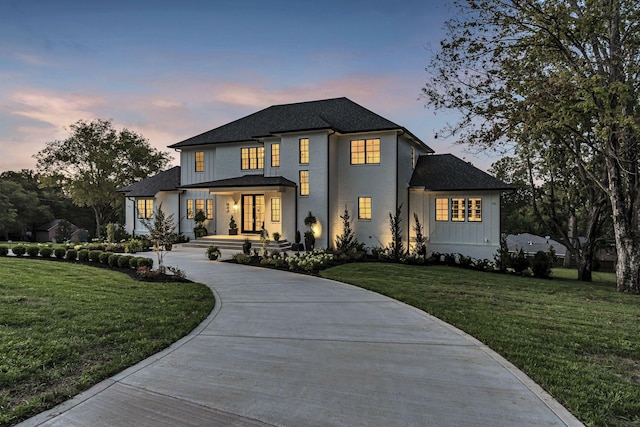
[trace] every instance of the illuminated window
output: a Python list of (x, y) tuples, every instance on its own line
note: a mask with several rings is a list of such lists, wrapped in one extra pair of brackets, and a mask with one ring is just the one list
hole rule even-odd
[(309, 194), (309, 171), (307, 170), (301, 170), (299, 173), (299, 177), (300, 195), (303, 196), (308, 196)]
[(358, 219), (365, 220), (372, 220), (372, 197), (358, 197)]
[(204, 152), (200, 151), (196, 152), (195, 153), (195, 172), (204, 172)]
[(275, 143), (271, 145), (271, 167), (279, 167), (280, 165), (280, 145), (279, 143)]
[(153, 211), (154, 207), (153, 203), (153, 199), (137, 199), (137, 217), (140, 219), (149, 219), (153, 217)]
[(211, 199), (207, 199), (206, 202), (206, 216), (209, 220), (213, 219), (214, 215), (214, 207), (213, 200)]
[(482, 198), (468, 198), (468, 221), (473, 222), (482, 222)]
[(187, 201), (186, 199), (187, 209), (187, 219), (193, 219), (194, 217), (194, 201), (190, 199), (188, 199)]
[(465, 221), (465, 198), (451, 198), (451, 221)]
[(299, 140), (299, 160), (300, 164), (308, 164), (309, 162), (309, 140), (308, 138), (304, 138)]
[(280, 222), (281, 220), (281, 199), (279, 198), (272, 198), (271, 201), (271, 221), (274, 222)]
[(366, 140), (351, 140), (351, 164), (380, 164), (380, 139), (368, 139)]
[(245, 147), (241, 149), (241, 170), (264, 169), (264, 147)]
[(449, 202), (448, 198), (436, 198), (435, 203), (436, 201), (436, 221), (449, 221)]
[(201, 211), (204, 213), (205, 213), (205, 203), (204, 199), (197, 199), (195, 202), (195, 212), (197, 213)]

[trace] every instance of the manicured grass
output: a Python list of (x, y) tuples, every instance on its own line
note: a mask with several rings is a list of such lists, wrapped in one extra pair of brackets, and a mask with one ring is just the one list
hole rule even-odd
[(139, 282), (120, 272), (63, 262), (9, 258), (0, 258), (0, 426), (7, 426), (52, 407), (108, 377), (163, 349), (189, 332), (204, 320), (213, 307), (214, 301), (211, 291), (205, 285), (189, 283), (157, 283)]
[(543, 280), (439, 266), (424, 267), (382, 263), (344, 264), (324, 271), (322, 276), (372, 290), (417, 307), (461, 329), (488, 345), (522, 370), (586, 424), (596, 426), (640, 426), (640, 296), (618, 294), (615, 290), (615, 277), (611, 274), (597, 272), (594, 283), (588, 284), (569, 279), (578, 276), (567, 270), (554, 270), (555, 280)]

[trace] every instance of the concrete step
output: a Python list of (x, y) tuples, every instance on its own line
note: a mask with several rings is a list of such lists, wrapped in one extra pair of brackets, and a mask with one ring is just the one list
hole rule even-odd
[[(181, 246), (189, 248), (202, 248), (206, 249), (210, 246), (216, 246), (220, 249), (235, 250), (242, 253), (242, 248), (245, 238), (234, 238), (211, 236), (207, 236), (190, 241), (190, 242), (181, 244)], [(270, 240), (268, 247), (269, 251), (275, 250), (282, 251), (290, 250), (292, 244), (286, 240), (281, 240), (277, 242)], [(252, 242), (252, 250), (262, 248), (262, 243), (258, 237), (246, 237)]]

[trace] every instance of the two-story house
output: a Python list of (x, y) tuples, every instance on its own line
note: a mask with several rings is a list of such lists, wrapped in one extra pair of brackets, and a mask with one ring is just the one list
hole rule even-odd
[(369, 246), (387, 246), (391, 240), (388, 214), (401, 205), (405, 241), (411, 241), (415, 212), (424, 228), (431, 251), (461, 253), (478, 258), (491, 258), (498, 248), (500, 233), (500, 196), (509, 186), (452, 155), (434, 155), (433, 150), (407, 129), (345, 98), (338, 98), (273, 106), (169, 146), (180, 152), (180, 165), (121, 190), (127, 197), (127, 231), (134, 234), (147, 234), (139, 219), (152, 217), (154, 207), (161, 203), (165, 211), (179, 218), (179, 231), (193, 239), (194, 214), (201, 209), (206, 217), (205, 225), (210, 234), (227, 235), (232, 215), (241, 234), (258, 234), (263, 226), (269, 233), (278, 232), (285, 239), (293, 242), (296, 231), (305, 232), (304, 220), (310, 211), (319, 220), (313, 229), (317, 247), (333, 247), (337, 235), (343, 233), (341, 216), (346, 208), (352, 217), (352, 227), (359, 241)]

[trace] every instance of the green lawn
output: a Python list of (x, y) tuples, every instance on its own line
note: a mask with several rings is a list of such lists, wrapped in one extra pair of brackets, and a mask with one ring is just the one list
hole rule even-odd
[(139, 282), (120, 272), (75, 264), (51, 261), (8, 258), (0, 258), (0, 426), (7, 426), (52, 407), (103, 380), (168, 346), (195, 328), (211, 311), (214, 301), (211, 291), (205, 285), (188, 283), (159, 283)]
[(615, 290), (615, 277), (611, 274), (595, 273), (594, 283), (577, 283), (575, 271), (554, 270), (555, 280), (543, 280), (439, 266), (422, 267), (383, 263), (344, 264), (324, 271), (321, 276), (352, 284), (381, 293), (419, 308), (463, 330), (488, 345), (525, 372), (588, 426), (640, 426), (640, 296), (618, 294)]

